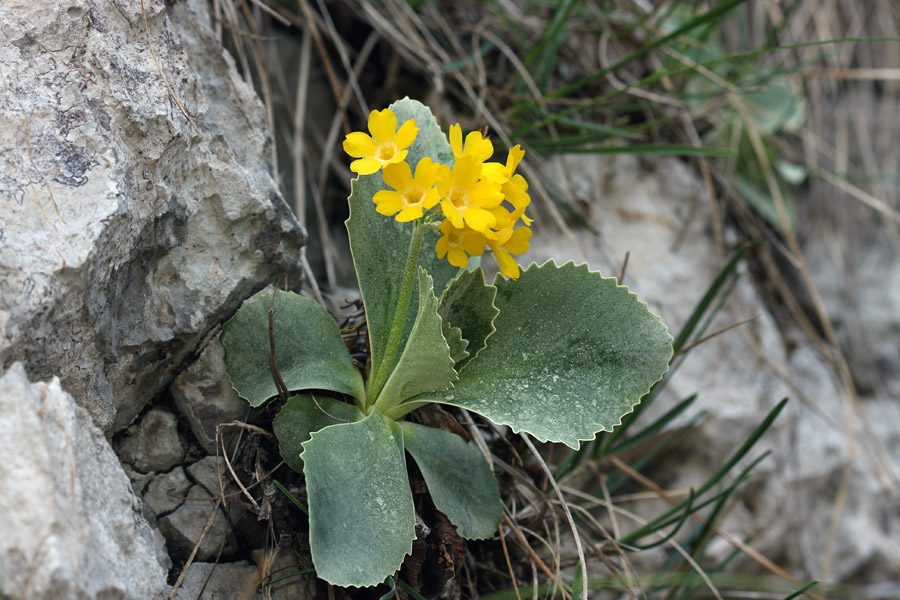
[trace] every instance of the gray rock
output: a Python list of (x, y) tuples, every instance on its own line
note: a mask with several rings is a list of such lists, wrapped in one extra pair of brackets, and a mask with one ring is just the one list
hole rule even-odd
[[(208, 456), (187, 467), (185, 471), (188, 479), (193, 482), (186, 494), (180, 494), (185, 500), (173, 511), (159, 519), (159, 528), (167, 540), (169, 551), (186, 555), (191, 551), (198, 540), (217, 498), (221, 495), (219, 473), (227, 495), (236, 489), (231, 483), (231, 477), (223, 461), (214, 456)], [(232, 525), (246, 514), (243, 508), (233, 502), (229, 501), (224, 509), (220, 507), (217, 511), (209, 531), (201, 543), (196, 559), (202, 561), (215, 559), (221, 546), (223, 558), (236, 551), (237, 542), (232, 530)]]
[(150, 525), (141, 517), (140, 502), (133, 494), (130, 483), (110, 445), (85, 410), (76, 405), (71, 396), (62, 390), (58, 378), (46, 383), (29, 383), (23, 364), (15, 363), (0, 379), (0, 499), (0, 596), (12, 600), (56, 600), (106, 598), (143, 600), (161, 597), (166, 590), (167, 556)]
[(143, 494), (143, 500), (156, 516), (160, 517), (172, 512), (182, 505), (191, 484), (182, 467), (177, 467), (170, 472), (154, 476), (150, 481)]
[[(751, 324), (712, 339), (693, 350), (656, 403), (643, 413), (645, 424), (693, 393), (699, 394), (688, 418), (702, 410), (706, 416), (658, 463), (652, 478), (671, 490), (700, 485), (734, 451), (778, 401), (787, 396), (792, 400), (755, 450), (753, 457), (768, 449), (772, 455), (755, 469), (753, 479), (736, 495), (740, 501), (720, 524), (738, 538), (753, 537), (753, 547), (803, 580), (822, 576), (836, 494), (846, 461), (853, 461), (845, 511), (836, 531), (837, 546), (828, 581), (892, 581), (900, 570), (898, 492), (885, 482), (900, 472), (900, 437), (895, 426), (900, 414), (893, 400), (864, 399), (862, 405), (887, 462), (881, 465), (866, 433), (860, 429), (858, 441), (868, 459), (849, 458), (841, 395), (826, 361), (806, 342), (786, 341), (747, 275), (735, 287), (733, 301), (715, 319), (706, 332), (758, 314), (759, 318)], [(708, 228), (709, 208), (701, 183), (680, 160), (660, 160), (649, 166), (632, 157), (618, 157), (611, 166), (592, 156), (564, 156), (549, 162), (544, 181), (562, 182), (561, 196), (582, 200), (588, 208), (587, 220), (601, 233), (598, 237), (584, 230), (574, 230), (575, 248), (562, 236), (537, 236), (526, 260), (583, 258), (606, 275), (618, 274), (626, 252), (631, 252), (625, 282), (676, 334), (724, 262), (716, 256)], [(896, 283), (900, 278), (891, 274), (884, 279), (875, 311), (881, 331), (866, 330), (873, 341), (883, 335), (888, 344), (873, 343), (864, 364), (878, 364), (877, 356), (885, 356), (885, 364), (895, 364), (896, 345), (888, 348), (898, 327)], [(733, 548), (720, 540), (711, 546), (711, 559), (724, 558)], [(826, 286), (823, 293), (833, 310), (840, 310), (836, 292)], [(637, 508), (645, 517), (658, 514), (658, 506)], [(886, 389), (892, 389), (894, 372), (881, 380)], [(867, 281), (877, 280), (875, 266)]]
[(172, 413), (158, 408), (153, 408), (145, 414), (137, 424), (129, 428), (123, 439), (116, 444), (117, 453), (122, 461), (132, 466), (137, 471), (143, 473), (168, 471), (181, 462), (185, 454), (185, 446), (178, 432), (177, 419)]
[[(252, 600), (264, 597), (273, 600), (290, 600), (315, 597), (315, 585), (310, 583), (308, 574), (299, 574), (310, 566), (302, 567), (296, 563), (289, 552), (280, 552), (274, 556), (257, 551), (254, 555), (255, 564), (245, 561), (230, 563), (220, 563), (214, 567), (212, 563), (194, 563), (189, 567), (182, 584), (175, 596), (175, 600), (230, 600), (237, 598)], [(287, 578), (270, 585), (269, 580)], [(261, 593), (261, 589), (266, 589), (266, 596)]]
[(249, 600), (254, 600), (260, 597), (255, 591), (259, 582), (258, 568), (247, 561), (215, 564), (214, 563), (196, 562), (190, 565), (182, 583), (174, 597), (175, 600), (231, 600), (238, 598)]
[(306, 236), (281, 197), (267, 167), (268, 141), (263, 107), (214, 36), (204, 0), (186, 0), (168, 5), (162, 0), (123, 4), (88, 0), (39, 0), (23, 3), (0, 3), (0, 25), (5, 37), (0, 49), (5, 81), (0, 102), (0, 368), (21, 359), (33, 380), (59, 375), (64, 387), (108, 435), (129, 425), (150, 399), (168, 387), (182, 362), (191, 356), (214, 328), (234, 312), (242, 300), (280, 275), (299, 273), (299, 250)]
[[(159, 519), (158, 523), (160, 531), (166, 539), (169, 552), (173, 554), (177, 553), (186, 558), (200, 539), (202, 532), (215, 504), (215, 497), (201, 485), (193, 485), (189, 490), (182, 505), (173, 512)], [(221, 553), (221, 557), (226, 557), (235, 551), (237, 544), (229, 519), (224, 510), (219, 506), (209, 530), (202, 540), (195, 558), (199, 561), (214, 560)]]
[[(204, 487), (208, 493), (215, 495), (219, 494), (222, 486), (228, 487), (232, 478), (223, 459), (219, 459), (215, 456), (208, 456), (198, 461), (187, 467), (187, 473), (194, 482)], [(220, 484), (220, 475), (221, 477), (221, 487)]]
[[(249, 404), (236, 394), (226, 374), (223, 360), (224, 349), (217, 337), (210, 341), (197, 360), (178, 376), (170, 387), (170, 391), (180, 412), (186, 419), (196, 439), (209, 454), (215, 453), (216, 431), (217, 424), (246, 419), (249, 412)], [(227, 443), (236, 432), (224, 432), (226, 447), (230, 447)]]

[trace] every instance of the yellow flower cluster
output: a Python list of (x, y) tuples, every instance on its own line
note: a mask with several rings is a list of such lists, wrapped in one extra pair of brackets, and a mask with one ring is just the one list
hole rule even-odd
[(434, 162), (428, 157), (421, 159), (413, 171), (405, 159), (409, 148), (415, 140), (418, 130), (412, 118), (397, 128), (397, 116), (389, 109), (370, 113), (368, 124), (371, 135), (356, 131), (347, 135), (343, 145), (345, 151), (356, 160), (349, 165), (352, 171), (361, 175), (372, 174), (383, 168), (384, 182), (393, 189), (378, 191), (373, 198), (377, 212), (407, 222), (422, 218), (427, 212), (444, 215), (439, 227), (441, 235), (436, 246), (438, 256), (461, 268), (467, 266), (470, 256), (481, 256), (487, 246), (491, 249), (503, 275), (515, 279), (519, 277), (520, 269), (514, 257), (528, 251), (532, 233), (528, 226), (533, 221), (524, 214), (530, 200), (526, 179), (515, 172), (525, 153), (518, 144), (509, 151), (505, 164), (487, 161), (493, 156), (493, 144), (479, 132), (471, 132), (463, 139), (461, 127), (457, 124), (450, 127), (449, 140), (455, 159), (452, 167)]

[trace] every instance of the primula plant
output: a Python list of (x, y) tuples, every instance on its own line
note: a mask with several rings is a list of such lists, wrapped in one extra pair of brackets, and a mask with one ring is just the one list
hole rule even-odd
[[(542, 441), (561, 442), (573, 448), (620, 423), (667, 369), (673, 342), (662, 322), (626, 288), (583, 265), (546, 263), (521, 270), (515, 258), (529, 249), (528, 184), (516, 170), (525, 153), (515, 145), (504, 162), (491, 162), (493, 144), (476, 131), (464, 137), (458, 124), (445, 136), (427, 107), (406, 98), (370, 115), (367, 133), (350, 133), (343, 142), (354, 172), (347, 227), (366, 318), (370, 356), (364, 369), (355, 364), (332, 317), (313, 300), (285, 291), (246, 303), (223, 329), (227, 371), (237, 392), (255, 407), (277, 396), (287, 399), (272, 424), (285, 462), (306, 477), (311, 553), (318, 576), (339, 586), (373, 586), (394, 573), (412, 549), (416, 518), (406, 465), (406, 452), (417, 463), (434, 503), (467, 539), (493, 537), (502, 515), (501, 501), (489, 462), (478, 446), (448, 431), (427, 427), (406, 418), (429, 402), (459, 407)], [(487, 284), (480, 266), (470, 268), (488, 248), (501, 269), (492, 286)]]

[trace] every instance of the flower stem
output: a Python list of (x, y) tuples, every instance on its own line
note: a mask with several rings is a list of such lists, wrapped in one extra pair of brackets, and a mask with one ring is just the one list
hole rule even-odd
[(370, 405), (374, 405), (386, 382), (393, 369), (395, 360), (399, 351), (399, 346), (405, 325), (413, 288), (416, 278), (419, 254), (424, 235), (427, 229), (423, 218), (416, 221), (410, 243), (408, 255), (396, 308), (384, 353), (380, 362), (376, 364), (368, 383), (366, 396)]

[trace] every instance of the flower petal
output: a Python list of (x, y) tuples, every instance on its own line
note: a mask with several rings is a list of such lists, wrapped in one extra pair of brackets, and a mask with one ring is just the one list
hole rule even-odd
[(500, 268), (501, 274), (512, 279), (518, 279), (520, 272), (519, 266), (515, 260), (507, 251), (502, 248), (492, 248), (494, 252), (494, 256)]
[(370, 136), (360, 132), (351, 132), (345, 138), (343, 144), (344, 151), (349, 155), (356, 158), (372, 157), (375, 153), (377, 146)]
[(453, 167), (453, 185), (456, 187), (464, 187), (468, 188), (474, 186), (478, 180), (481, 174), (482, 166), (481, 162), (471, 155), (463, 155), (456, 160)]
[(447, 234), (438, 239), (436, 246), (436, 250), (438, 259), (442, 259), (447, 253), (449, 248), (449, 240)]
[(376, 205), (376, 211), (381, 214), (390, 216), (395, 214), (405, 206), (404, 197), (398, 192), (390, 190), (379, 190), (373, 197), (373, 201)]
[(482, 173), (483, 177), (501, 184), (506, 183), (509, 178), (506, 166), (495, 162), (488, 162), (483, 164)]
[(440, 194), (436, 188), (431, 188), (433, 189), (428, 190), (424, 196), (421, 204), (424, 209), (430, 209), (436, 205), (440, 200)]
[(493, 147), (492, 142), (488, 139), (483, 138), (482, 134), (477, 131), (473, 131), (466, 136), (465, 147), (465, 153), (474, 157), (480, 162), (484, 162), (493, 155)]
[(447, 221), (455, 227), (459, 229), (464, 228), (464, 220), (462, 215), (455, 205), (449, 199), (443, 199), (440, 204)]
[(402, 191), (411, 186), (413, 181), (410, 166), (405, 162), (398, 162), (385, 165), (383, 172), (383, 177), (386, 184), (398, 191)]
[(532, 235), (532, 231), (526, 227), (519, 227), (513, 231), (512, 235), (504, 245), (504, 248), (511, 254), (519, 255), (527, 252), (530, 246), (530, 239)]
[(468, 264), (468, 257), (464, 251), (457, 246), (452, 246), (451, 244), (448, 254), (448, 260), (451, 265), (461, 268), (465, 268)]
[(441, 166), (439, 163), (434, 163), (431, 158), (426, 156), (421, 159), (416, 167), (414, 179), (416, 185), (424, 189), (428, 189), (435, 186)]
[(463, 147), (461, 127), (458, 123), (449, 127), (449, 140), (452, 151), (455, 157), (458, 158), (463, 154)]
[(424, 214), (421, 205), (417, 204), (415, 205), (408, 205), (403, 208), (395, 218), (399, 222), (408, 222), (419, 218)]
[(417, 137), (418, 129), (413, 119), (409, 119), (402, 124), (395, 137), (395, 142), (398, 149), (405, 149), (412, 145), (416, 138)]
[(370, 113), (368, 121), (368, 127), (376, 144), (382, 144), (393, 140), (397, 129), (397, 119), (395, 114), (389, 109), (385, 109), (381, 111), (374, 110)]
[(381, 167), (381, 162), (373, 158), (362, 158), (352, 162), (350, 166), (350, 170), (360, 175), (369, 175), (377, 172)]
[(511, 177), (515, 171), (518, 165), (524, 157), (525, 151), (520, 148), (522, 147), (518, 144), (509, 150), (506, 165), (508, 175)]
[[(530, 197), (527, 192), (518, 185), (515, 184), (515, 178), (508, 183), (507, 183), (502, 186), (502, 192), (506, 200), (510, 203), (517, 209), (525, 209), (530, 203)], [(522, 177), (517, 175), (516, 177)]]
[(472, 229), (481, 233), (485, 233), (496, 224), (496, 218), (489, 211), (479, 208), (471, 207), (463, 213), (463, 217), (467, 226)]

